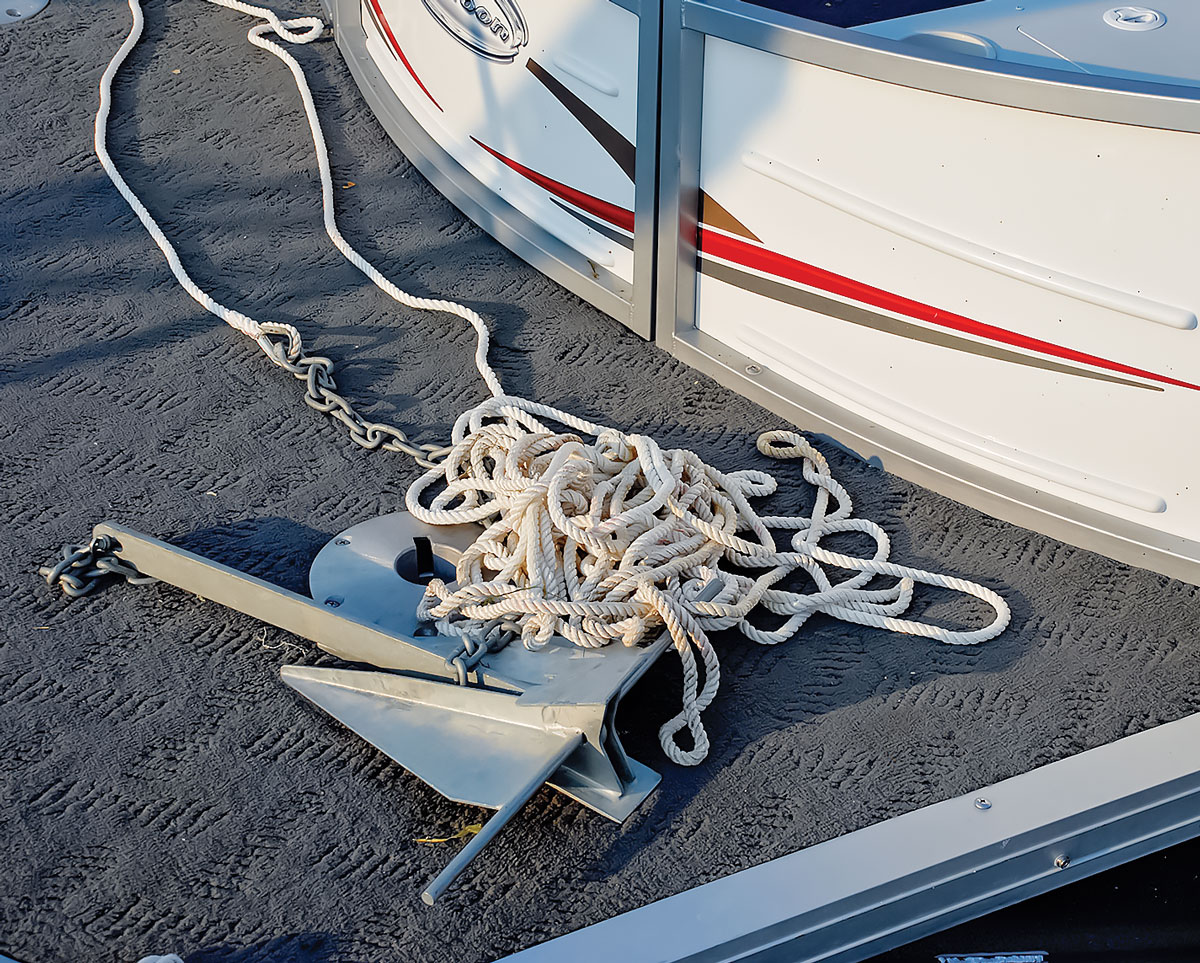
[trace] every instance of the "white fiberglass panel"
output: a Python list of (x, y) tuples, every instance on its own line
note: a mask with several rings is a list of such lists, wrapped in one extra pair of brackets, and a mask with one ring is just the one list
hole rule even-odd
[(1195, 225), (1200, 222), (1200, 139), (1197, 135), (1069, 118), (958, 99), (851, 76), (709, 38), (706, 45), (701, 185), (737, 222), (703, 226), (697, 317), (698, 328), (831, 402), (971, 466), (1111, 515), (1192, 539), (1200, 538), (1200, 492), (1193, 491), (1200, 455), (1187, 439), (1200, 414), (1200, 272), (1195, 269)]
[(362, 22), (371, 58), (402, 103), (434, 139), (481, 183), (601, 268), (633, 282), (632, 215), (634, 192), (631, 165), (636, 124), (637, 16), (607, 0), (521, 0), (519, 8), (513, 0), (362, 0)]

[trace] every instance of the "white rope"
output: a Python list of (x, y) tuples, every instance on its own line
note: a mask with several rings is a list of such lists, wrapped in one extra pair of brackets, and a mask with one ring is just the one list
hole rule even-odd
[[(722, 473), (686, 449), (663, 449), (649, 436), (631, 435), (526, 399), (506, 395), (488, 361), (489, 331), (478, 313), (454, 302), (414, 297), (398, 288), (352, 248), (337, 229), (326, 145), (306, 77), (296, 60), (267, 34), (301, 45), (321, 37), (325, 26), (316, 16), (280, 21), (271, 10), (232, 0), (207, 0), (266, 20), (248, 32), (250, 42), (281, 59), (294, 75), (312, 134), (321, 184), (325, 229), (339, 251), (390, 297), (409, 308), (448, 312), (466, 320), (477, 332), (475, 363), (493, 397), (458, 418), (446, 459), (420, 477), (407, 491), (406, 506), (418, 519), (437, 525), (480, 522), (486, 529), (458, 563), (455, 588), (434, 579), (421, 606), (421, 617), (436, 619), (441, 632), (461, 636), (471, 652), (517, 634), (528, 648), (540, 648), (557, 634), (580, 646), (637, 645), (666, 628), (680, 657), (684, 676), (683, 708), (659, 730), (664, 752), (675, 762), (692, 766), (705, 758), (710, 744), (700, 718), (719, 686), (719, 663), (707, 633), (733, 627), (757, 643), (776, 644), (794, 636), (810, 617), (819, 612), (842, 620), (957, 645), (975, 645), (1001, 633), (1011, 617), (1002, 597), (977, 583), (891, 563), (889, 537), (875, 522), (852, 518), (852, 501), (821, 455), (797, 432), (776, 430), (759, 436), (758, 450), (772, 459), (802, 459), (804, 477), (816, 493), (811, 515), (760, 517), (749, 501), (776, 491), (775, 477), (753, 469)], [(259, 323), (216, 302), (190, 280), (168, 240), (112, 164), (104, 140), (113, 76), (143, 32), (139, 0), (129, 0), (134, 26), (102, 77), (95, 146), (105, 170), (166, 256), (177, 279), (202, 306), (260, 343), (277, 364), (281, 361), (266, 335), (284, 334), (297, 345), (300, 336), (291, 325)], [(917, 582), (975, 596), (994, 609), (993, 621), (981, 629), (959, 631), (903, 617)], [(821, 546), (826, 537), (851, 532), (867, 535), (876, 545), (869, 558), (847, 555)], [(748, 616), (758, 608), (778, 617), (772, 628), (753, 624)], [(788, 545), (778, 547), (772, 530), (793, 531)], [(692, 748), (680, 747), (676, 737), (686, 727)], [(835, 583), (827, 567), (854, 573)], [(886, 588), (870, 587), (878, 576), (897, 580)], [(806, 592), (785, 579), (811, 584)]]
[(106, 174), (133, 210), (165, 256), (174, 276), (191, 297), (207, 310), (246, 335), (259, 338), (262, 330), (256, 321), (219, 303), (199, 287), (186, 272), (175, 249), (152, 216), (129, 186), (114, 164), (107, 148), (107, 124), (111, 108), (111, 86), (116, 73), (140, 39), (144, 28), (144, 20), (140, 4), (135, 0), (128, 0), (133, 20), (130, 32), (110, 62), (100, 79), (100, 99), (95, 121), (94, 142), (96, 154)]
[[(504, 394), (498, 378), (486, 360), (491, 336), (483, 319), (474, 310), (451, 301), (414, 297), (396, 286), (348, 244), (337, 227), (334, 214), (333, 185), (326, 144), (309, 85), (300, 66), (287, 50), (265, 36), (270, 33), (291, 44), (308, 44), (320, 38), (327, 27), (319, 17), (310, 16), (281, 21), (272, 10), (235, 0), (206, 0), (212, 3), (267, 21), (250, 29), (247, 36), (252, 44), (273, 54), (285, 63), (292, 73), (306, 113), (316, 155), (321, 186), (325, 229), (335, 246), (348, 260), (394, 300), (414, 310), (449, 312), (466, 320), (477, 333), (476, 366), (493, 395)], [(266, 334), (285, 335), (292, 346), (300, 343), (299, 333), (292, 325), (275, 322), (260, 323), (242, 313), (222, 305), (196, 284), (184, 268), (174, 247), (115, 166), (107, 149), (106, 132), (111, 106), (111, 86), (117, 72), (141, 38), (145, 22), (139, 0), (128, 0), (133, 22), (129, 34), (112, 59), (100, 80), (100, 102), (95, 121), (95, 150), (103, 169), (166, 257), (171, 270), (180, 284), (202, 307), (236, 329), (257, 340), (270, 359), (279, 364), (280, 359)]]
[[(709, 742), (699, 717), (718, 691), (719, 665), (707, 632), (734, 627), (759, 644), (775, 644), (792, 638), (813, 614), (822, 613), (847, 621), (958, 645), (976, 645), (1002, 632), (1011, 616), (1002, 597), (977, 583), (889, 563), (890, 541), (880, 525), (852, 517), (852, 498), (831, 475), (826, 459), (795, 431), (772, 431), (759, 436), (758, 451), (774, 459), (803, 459), (803, 475), (816, 491), (811, 515), (760, 517), (749, 501), (776, 491), (775, 477), (753, 469), (722, 473), (686, 449), (662, 449), (652, 438), (588, 424), (563, 412), (516, 397), (500, 397), (484, 403), (457, 419), (447, 459), (421, 476), (406, 493), (406, 508), (430, 524), (484, 523), (487, 529), (458, 561), (456, 588), (431, 580), (419, 615), (437, 620), (440, 631), (480, 640), (500, 627), (519, 633), (526, 647), (539, 648), (557, 634), (580, 646), (635, 645), (666, 627), (684, 666), (684, 707), (658, 733), (666, 755), (679, 764), (694, 764), (706, 757)], [(900, 617), (909, 606), (916, 581), (974, 596), (991, 605), (996, 617), (984, 628), (963, 632)], [(849, 532), (865, 533), (876, 545), (871, 557), (857, 557), (829, 550), (819, 543), (828, 536)], [(752, 624), (748, 617), (756, 607), (783, 618), (771, 629)], [(596, 436), (589, 444), (577, 434), (547, 428), (544, 419)], [(780, 586), (798, 572), (816, 591)], [(692, 749), (681, 748), (674, 737), (684, 726), (691, 732)], [(825, 567), (847, 569), (854, 574), (835, 584)], [(774, 529), (792, 530), (790, 545), (778, 547)], [(867, 587), (877, 575), (898, 580), (887, 588)], [(703, 687), (699, 686), (696, 652), (704, 667)]]

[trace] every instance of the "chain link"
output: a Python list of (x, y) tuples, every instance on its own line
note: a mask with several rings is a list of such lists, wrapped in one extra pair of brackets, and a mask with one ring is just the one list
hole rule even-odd
[[(302, 338), (293, 325), (266, 323), (261, 325), (263, 334), (256, 340), (272, 362), (306, 384), (305, 401), (308, 406), (333, 418), (347, 428), (352, 441), (368, 451), (382, 450), (409, 454), (422, 468), (431, 469), (450, 451), (449, 447), (412, 443), (401, 429), (388, 424), (368, 421), (359, 414), (348, 400), (338, 392), (331, 358), (304, 355)], [(58, 584), (68, 596), (77, 597), (91, 593), (106, 576), (123, 577), (128, 584), (140, 585), (152, 583), (158, 579), (142, 575), (135, 566), (116, 556), (117, 544), (110, 536), (99, 536), (84, 543), (63, 545), (60, 559), (39, 567), (39, 573), (52, 585)], [(459, 666), (462, 676), (478, 661), (478, 655), (469, 666)]]
[(485, 656), (499, 652), (512, 641), (520, 637), (519, 627), (507, 620), (496, 620), (482, 635), (482, 639), (477, 639), (471, 635), (461, 635), (459, 649), (445, 659), (445, 666), (456, 673), (456, 680), (459, 685), (465, 686), (469, 684), (469, 673), (473, 672)]
[(256, 341), (273, 363), (306, 384), (305, 401), (308, 406), (333, 418), (347, 428), (352, 441), (366, 450), (382, 450), (409, 454), (422, 468), (431, 469), (450, 451), (449, 447), (412, 443), (401, 429), (390, 424), (369, 421), (359, 414), (349, 400), (338, 392), (331, 358), (304, 354), (302, 338), (296, 328), (291, 325), (267, 322), (260, 325), (263, 334)]
[(40, 567), (39, 572), (50, 585), (58, 584), (68, 596), (79, 597), (92, 591), (102, 579), (108, 576), (123, 577), (129, 585), (142, 585), (157, 582), (155, 578), (141, 574), (134, 565), (122, 560), (116, 555), (117, 543), (109, 536), (98, 536), (85, 543), (63, 545), (61, 557), (57, 562)]

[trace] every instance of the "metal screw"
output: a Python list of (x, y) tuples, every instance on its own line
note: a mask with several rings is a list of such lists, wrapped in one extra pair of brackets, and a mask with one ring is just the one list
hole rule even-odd
[(1059, 855), (1054, 861), (1054, 866), (1059, 869), (1066, 869), (1070, 864), (1070, 858), (1066, 855)]
[(988, 810), (992, 807), (992, 803), (987, 799), (983, 797), (977, 797), (974, 802), (975, 807), (980, 810)]
[(756, 376), (762, 373), (762, 368), (757, 364), (747, 364), (744, 371), (749, 375)]
[(330, 597), (326, 599), (324, 603), (327, 607), (336, 608), (340, 606), (342, 600), (335, 598)]
[(344, 546), (350, 544), (350, 539), (346, 538), (340, 538), (335, 541), (335, 545)]

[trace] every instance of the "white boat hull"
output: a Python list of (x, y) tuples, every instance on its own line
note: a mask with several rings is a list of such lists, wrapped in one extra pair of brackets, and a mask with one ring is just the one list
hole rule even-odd
[[(828, 28), (728, 0), (671, 0), (640, 18), (636, 3), (442, 0), (338, 0), (338, 37), (359, 82), (405, 151), (463, 210), (540, 269), (666, 348), (799, 423), (895, 471), (999, 516), (1145, 567), (1200, 583), (1200, 458), (1183, 433), (1200, 412), (1200, 273), (1192, 267), (1200, 203), (1200, 88), (1139, 79), (1138, 62), (1109, 76), (1035, 63), (1033, 53), (996, 46), (980, 57), (937, 48), (935, 13), (853, 31)], [(973, 4), (950, 12), (960, 28)], [(925, 38), (921, 45), (899, 39), (909, 29)], [(1154, 54), (1171, 80), (1170, 56)], [(1164, 28), (1153, 43), (1175, 42)]]

